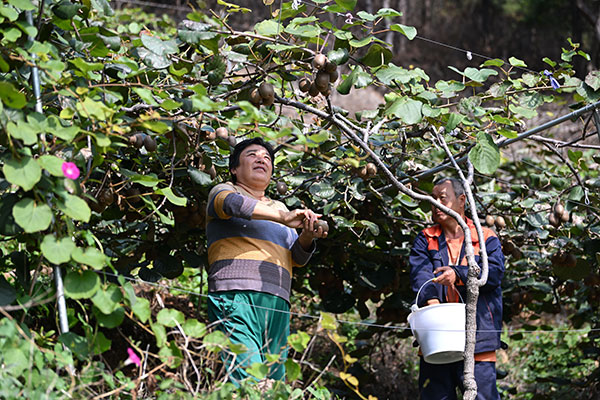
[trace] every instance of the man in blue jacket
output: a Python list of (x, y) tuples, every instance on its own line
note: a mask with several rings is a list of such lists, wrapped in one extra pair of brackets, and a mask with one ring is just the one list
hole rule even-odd
[[(456, 220), (433, 207), (433, 219), (436, 224), (422, 231), (414, 241), (409, 260), (411, 266), (410, 281), (415, 294), (425, 282), (435, 277), (434, 284), (426, 284), (417, 300), (419, 307), (442, 303), (459, 301), (458, 292), (465, 300), (468, 267), (465, 256), (464, 233)], [(475, 352), (475, 377), (478, 388), (478, 400), (500, 400), (496, 385), (496, 351), (500, 346), (500, 334), (502, 319), (502, 293), (500, 285), (504, 272), (504, 257), (499, 239), (491, 229), (482, 227), (488, 256), (489, 272), (487, 283), (480, 288), (476, 316), (477, 328)], [(420, 398), (426, 400), (457, 399), (456, 387), (463, 391), (463, 361), (446, 364), (429, 364), (421, 357), (419, 378)], [(466, 197), (461, 182), (453, 178), (443, 178), (434, 185), (432, 196), (441, 203), (461, 215), (470, 228), (476, 260), (480, 266), (479, 241), (473, 222), (465, 217), (465, 203)]]

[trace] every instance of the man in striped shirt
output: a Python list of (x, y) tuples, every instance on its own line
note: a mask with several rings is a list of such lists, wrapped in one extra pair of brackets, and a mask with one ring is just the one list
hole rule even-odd
[[(309, 209), (298, 209), (289, 211), (283, 203), (268, 198), (264, 193), (270, 182), (274, 164), (274, 152), (271, 146), (260, 138), (246, 139), (236, 145), (230, 157), (229, 166), (232, 182), (217, 185), (210, 191), (207, 209), (207, 229), (209, 269), (208, 285), (209, 289), (208, 313), (210, 321), (219, 321), (219, 328), (227, 334), (232, 342), (245, 345), (247, 349), (243, 354), (225, 354), (223, 358), (230, 378), (236, 385), (249, 376), (245, 369), (255, 363), (270, 363), (269, 379), (283, 380), (285, 373), (284, 363), (287, 356), (287, 338), (289, 334), (289, 301), (293, 266), (305, 266), (315, 249), (314, 239), (328, 236), (321, 227), (317, 228), (315, 223), (319, 216)], [(296, 232), (296, 228), (302, 228), (300, 235)]]

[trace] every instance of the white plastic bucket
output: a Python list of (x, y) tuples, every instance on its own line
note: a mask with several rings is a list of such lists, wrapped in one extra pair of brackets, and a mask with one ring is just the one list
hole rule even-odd
[(413, 333), (421, 347), (421, 351), (425, 361), (431, 364), (446, 364), (462, 360), (464, 356), (465, 342), (465, 329), (466, 309), (464, 303), (444, 303), (418, 308), (418, 298), (422, 288), (433, 280), (429, 280), (422, 285), (417, 294), (417, 298), (408, 317), (408, 321)]

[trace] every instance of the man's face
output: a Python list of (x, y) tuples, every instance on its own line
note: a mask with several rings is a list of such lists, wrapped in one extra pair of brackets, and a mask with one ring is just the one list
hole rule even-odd
[[(456, 196), (451, 181), (446, 181), (434, 187), (432, 193), (432, 197), (437, 200), (442, 204), (462, 215), (464, 214), (465, 195)], [(434, 222), (442, 224), (447, 220), (452, 218), (436, 208), (437, 207), (432, 207), (433, 218)]]
[(268, 186), (272, 173), (272, 166), (271, 157), (268, 151), (263, 147), (257, 144), (252, 144), (244, 149), (240, 155), (239, 161), (239, 165), (230, 171), (236, 176), (237, 182), (241, 184), (264, 189)]

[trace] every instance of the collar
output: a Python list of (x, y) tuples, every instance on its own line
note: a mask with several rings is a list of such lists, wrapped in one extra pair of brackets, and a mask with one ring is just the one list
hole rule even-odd
[[(432, 238), (438, 238), (444, 233), (440, 224), (436, 224), (432, 226), (423, 230), (423, 232), (427, 237)], [(468, 227), (470, 228), (472, 240), (473, 243), (478, 243), (479, 241), (476, 229), (472, 220), (466, 217), (465, 218)]]

